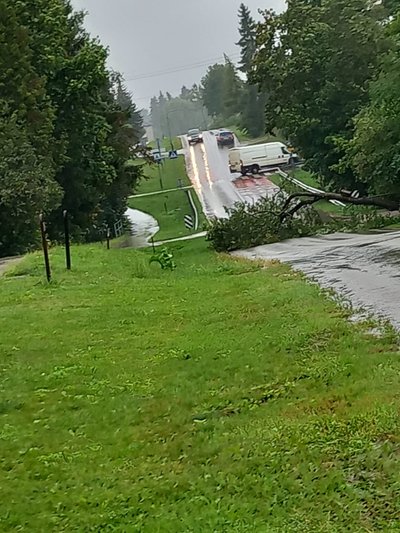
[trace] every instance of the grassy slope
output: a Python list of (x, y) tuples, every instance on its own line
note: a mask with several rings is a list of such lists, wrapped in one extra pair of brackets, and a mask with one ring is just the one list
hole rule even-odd
[[(187, 230), (184, 225), (184, 214), (192, 214), (186, 193), (182, 191), (174, 191), (169, 193), (139, 198), (132, 198), (128, 201), (130, 207), (149, 213), (157, 219), (161, 230), (156, 234), (155, 238), (159, 240), (183, 236), (196, 232)], [(180, 156), (175, 160), (166, 160), (162, 167), (162, 182), (164, 190), (177, 188), (177, 179), (182, 179), (183, 186), (190, 185), (190, 181), (186, 174), (184, 156)], [(152, 192), (160, 190), (160, 183), (158, 169), (155, 165), (147, 168), (145, 174), (149, 178), (142, 181), (137, 191), (138, 194)], [(193, 190), (192, 197), (195, 201), (200, 218), (200, 228), (196, 231), (200, 231), (204, 218), (201, 206), (196, 194)], [(165, 208), (166, 203), (167, 211)]]
[(171, 273), (148, 266), (148, 253), (128, 249), (107, 251), (97, 246), (73, 247), (74, 272), (65, 273), (60, 249), (52, 252), (56, 283), (44, 285), (40, 258), (33, 256), (16, 270), (25, 276), (0, 279), (1, 412), (0, 419), (1, 465), (1, 531), (47, 531), (190, 532), (349, 532), (398, 530), (400, 478), (399, 353), (391, 332), (378, 339), (366, 335), (366, 325), (350, 325), (335, 304), (284, 266), (274, 264), (266, 267), (215, 255), (200, 241), (173, 246), (178, 269)]
[[(167, 137), (160, 140), (160, 144), (161, 148), (165, 148), (168, 152), (171, 148), (171, 144), (170, 139), (171, 138)], [(180, 136), (176, 136), (172, 138), (172, 142), (175, 150), (181, 149), (182, 147), (182, 142)], [(157, 148), (158, 146), (156, 141), (152, 141), (148, 143), (148, 146), (153, 149)]]

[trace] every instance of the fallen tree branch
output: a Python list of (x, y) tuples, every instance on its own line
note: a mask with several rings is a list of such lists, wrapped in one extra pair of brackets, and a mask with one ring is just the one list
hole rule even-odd
[[(389, 211), (394, 211), (399, 209), (399, 203), (392, 200), (381, 197), (367, 197), (355, 198), (350, 196), (346, 196), (338, 193), (327, 192), (321, 193), (304, 191), (290, 194), (286, 200), (280, 215), (281, 222), (285, 219), (295, 214), (298, 210), (307, 205), (311, 205), (321, 200), (334, 200), (353, 205), (358, 205), (371, 206), (386, 209)], [(301, 201), (290, 208), (292, 202), (297, 199)]]

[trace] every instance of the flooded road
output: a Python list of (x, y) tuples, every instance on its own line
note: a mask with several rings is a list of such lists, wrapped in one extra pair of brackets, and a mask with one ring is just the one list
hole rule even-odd
[(234, 254), (253, 259), (274, 259), (291, 264), (295, 269), (300, 270), (326, 288), (332, 288), (356, 308), (360, 307), (377, 316), (388, 318), (396, 328), (400, 328), (400, 231), (362, 235), (339, 233), (325, 236), (294, 239), (237, 252)]
[(238, 173), (232, 175), (229, 169), (227, 148), (219, 148), (214, 135), (209, 132), (203, 132), (204, 143), (193, 146), (189, 146), (186, 135), (182, 137), (183, 146), (185, 153), (187, 173), (202, 204), (203, 210), (208, 218), (227, 218), (226, 208), (232, 208), (238, 202), (253, 203), (263, 197), (275, 194), (279, 189), (269, 180), (265, 177), (259, 177), (255, 178), (248, 176), (244, 178)]
[[(389, 319), (395, 327), (400, 328), (400, 231), (386, 233), (375, 233), (367, 235), (347, 234), (343, 233), (290, 240), (238, 252), (235, 254), (252, 259), (275, 259), (288, 263), (319, 283), (323, 288), (332, 288), (355, 308), (360, 308), (374, 315)], [(276, 194), (279, 190), (266, 176), (253, 177), (230, 173), (228, 162), (228, 150), (218, 148), (215, 137), (209, 132), (204, 132), (204, 143), (193, 147), (188, 147), (187, 138), (183, 138), (188, 174), (201, 201), (207, 217), (227, 217), (225, 207), (232, 207), (238, 201), (251, 204), (263, 197)]]
[(129, 220), (132, 226), (130, 246), (138, 248), (148, 246), (151, 238), (158, 232), (159, 228), (157, 220), (150, 215), (141, 211), (129, 208), (128, 208), (125, 214)]

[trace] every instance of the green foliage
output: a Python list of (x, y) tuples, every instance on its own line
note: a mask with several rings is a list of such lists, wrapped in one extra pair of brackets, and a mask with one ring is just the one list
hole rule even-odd
[[(3, 203), (11, 198), (6, 189), (13, 188), (18, 197), (13, 208), (3, 206), (2, 215), (7, 221), (2, 224), (0, 237), (2, 254), (24, 249), (35, 244), (37, 235), (34, 229), (38, 211), (46, 210), (50, 237), (57, 239), (62, 232), (62, 209), (68, 209), (75, 237), (80, 238), (83, 233), (94, 238), (93, 227), (112, 222), (122, 217), (126, 207), (126, 200), (140, 175), (140, 169), (126, 164), (136, 153), (134, 148), (138, 141), (138, 132), (130, 128), (131, 109), (121, 108), (116, 99), (119, 90), (114, 90), (112, 77), (106, 68), (107, 50), (83, 30), (83, 14), (74, 13), (68, 0), (1, 0), (0, 47), (1, 120), (0, 130), (9, 142), (3, 148), (3, 174), (0, 180), (0, 199), (3, 195)], [(10, 168), (10, 160), (20, 161), (20, 169)]]
[(243, 93), (241, 98), (242, 110), (240, 117), (240, 126), (246, 130), (252, 138), (256, 138), (262, 135), (265, 129), (265, 99), (264, 95), (260, 94), (256, 86), (254, 85), (246, 84), (243, 90)]
[(238, 203), (228, 211), (229, 218), (214, 219), (210, 224), (207, 234), (207, 239), (216, 251), (229, 251), (246, 248), (279, 241), (292, 237), (311, 235), (321, 226), (321, 222), (316, 212), (311, 209), (303, 209), (298, 216), (292, 219), (286, 219), (282, 224), (279, 219), (285, 199), (284, 195), (279, 193), (273, 197), (262, 199), (252, 205), (248, 205), (244, 203)]
[(172, 271), (176, 269), (176, 263), (174, 262), (173, 255), (168, 249), (164, 247), (161, 251), (155, 253), (150, 257), (149, 263), (158, 263), (161, 267), (162, 270), (168, 270)]
[(356, 118), (354, 138), (346, 146), (348, 155), (343, 159), (342, 164), (353, 167), (361, 181), (375, 194), (388, 194), (400, 200), (400, 61), (399, 57), (400, 47), (400, 19), (399, 17), (392, 22), (388, 28), (392, 46), (390, 50), (383, 58), (380, 74), (370, 87), (370, 102), (360, 113)]
[(350, 168), (339, 170), (335, 167), (343, 155), (343, 141), (351, 137), (353, 129), (352, 120), (366, 102), (367, 98), (366, 85), (374, 74), (378, 63), (378, 54), (384, 44), (383, 29), (376, 6), (366, 10), (365, 0), (327, 0), (323, 2), (310, 2), (306, 0), (290, 0), (287, 11), (280, 15), (268, 11), (264, 12), (264, 19), (258, 30), (258, 47), (253, 78), (267, 94), (266, 114), (267, 126), (270, 131), (276, 127), (293, 143), (307, 161), (310, 168), (321, 175), (326, 183), (332, 183), (336, 186), (354, 186), (356, 180)]
[(208, 111), (212, 116), (216, 116), (225, 121), (230, 122), (231, 117), (235, 116), (239, 117), (241, 110), (241, 99), (243, 84), (239, 77), (233, 64), (226, 56), (224, 64), (215, 64), (208, 69), (206, 74), (202, 80), (202, 95), (204, 103)]
[(40, 211), (45, 211), (58, 206), (60, 202), (60, 191), (53, 180), (54, 170), (54, 160), (52, 156), (52, 143), (54, 111), (45, 92), (45, 78), (38, 75), (33, 67), (33, 58), (28, 30), (21, 26), (15, 4), (7, 0), (0, 0), (0, 142), (0, 256), (19, 253), (38, 243), (38, 215)]
[(39, 220), (38, 216), (40, 212), (50, 211), (60, 202), (60, 190), (52, 179), (52, 169), (47, 167), (34, 148), (25, 127), (19, 123), (16, 116), (7, 117), (3, 113), (0, 117), (0, 256), (12, 255), (24, 252), (27, 248), (34, 247), (39, 241)]
[(241, 53), (240, 70), (246, 74), (247, 74), (251, 71), (254, 57), (256, 50), (257, 26), (255, 21), (248, 7), (242, 3), (239, 8), (239, 29), (240, 39), (236, 44), (240, 47)]
[(175, 98), (170, 95), (168, 99), (160, 92), (159, 97), (152, 97), (150, 104), (153, 128), (156, 137), (161, 138), (186, 134), (189, 129), (197, 127), (201, 129), (207, 129), (209, 120), (206, 109), (204, 107), (197, 85), (194, 85), (190, 90), (185, 87), (182, 88), (181, 96)]
[[(291, 238), (338, 232), (356, 232), (384, 228), (400, 222), (400, 216), (394, 217), (371, 208), (355, 207), (350, 207), (346, 209), (345, 213), (336, 208), (336, 217), (321, 217), (318, 212), (319, 203), (314, 204), (314, 207), (302, 207), (293, 218), (286, 218), (282, 223), (279, 216), (286, 198), (286, 194), (278, 194), (271, 198), (262, 199), (250, 206), (243, 203), (237, 203), (228, 213), (230, 218), (215, 219), (209, 223), (207, 239), (215, 250), (219, 252), (250, 248), (264, 244), (269, 244)], [(298, 186), (291, 184), (285, 184), (285, 189), (290, 193), (298, 191)], [(328, 210), (322, 201), (322, 211)], [(335, 213), (335, 209), (330, 209), (331, 215)]]
[(125, 86), (123, 78), (120, 74), (115, 74), (114, 77), (115, 92), (116, 90), (115, 99), (116, 103), (120, 108), (128, 116), (126, 127), (130, 126), (132, 133), (133, 140), (140, 140), (143, 136), (145, 132), (143, 125), (143, 120), (141, 115), (132, 99), (132, 95)]

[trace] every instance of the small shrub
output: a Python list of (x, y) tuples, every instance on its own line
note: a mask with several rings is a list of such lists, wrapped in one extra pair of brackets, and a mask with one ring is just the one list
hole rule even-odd
[(282, 224), (279, 218), (285, 199), (284, 194), (278, 194), (271, 198), (261, 199), (252, 206), (242, 203), (235, 204), (234, 208), (227, 210), (228, 218), (224, 219), (215, 219), (210, 223), (207, 234), (207, 239), (216, 251), (231, 251), (279, 241), (289, 238), (314, 234), (322, 224), (317, 212), (310, 208), (303, 208), (296, 217), (286, 219)]
[(298, 211), (293, 218), (288, 218), (281, 222), (279, 216), (282, 211), (285, 200), (285, 194), (279, 193), (272, 198), (261, 199), (252, 206), (242, 203), (235, 204), (234, 208), (227, 210), (229, 216), (225, 219), (214, 219), (208, 226), (207, 239), (215, 250), (219, 252), (243, 249), (284, 240), (290, 238), (332, 233), (336, 231), (353, 232), (382, 228), (399, 221), (400, 217), (395, 218), (368, 207), (362, 208), (348, 208), (345, 218), (333, 218), (323, 221), (314, 207), (305, 207)]
[(162, 270), (173, 270), (177, 267), (173, 259), (173, 254), (166, 248), (164, 248), (158, 253), (153, 254), (149, 261), (150, 264), (154, 262), (160, 264)]

